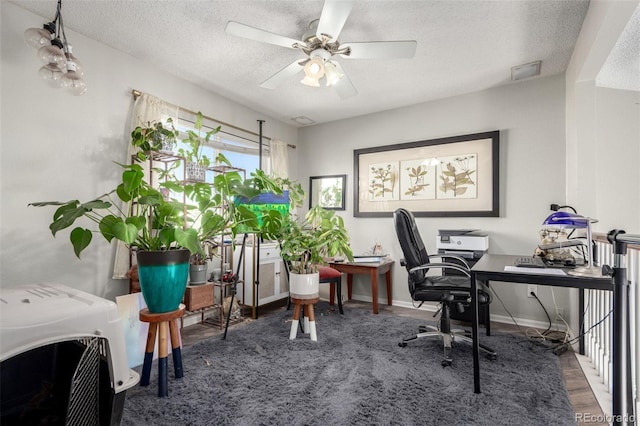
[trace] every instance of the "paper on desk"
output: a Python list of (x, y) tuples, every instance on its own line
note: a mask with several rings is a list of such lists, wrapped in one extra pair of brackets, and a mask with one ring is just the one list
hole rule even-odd
[(549, 268), (532, 268), (512, 266), (505, 266), (504, 269), (505, 272), (513, 272), (529, 274), (544, 275), (549, 275), (566, 276), (565, 271), (561, 269)]

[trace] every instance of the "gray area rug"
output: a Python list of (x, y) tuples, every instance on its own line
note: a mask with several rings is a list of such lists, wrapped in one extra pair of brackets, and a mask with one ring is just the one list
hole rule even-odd
[(473, 394), (472, 354), (470, 345), (463, 343), (454, 344), (454, 364), (446, 369), (441, 366), (442, 344), (432, 338), (411, 342), (403, 349), (397, 343), (433, 318), (424, 311), (425, 321), (382, 312), (374, 316), (370, 309), (345, 307), (345, 315), (340, 315), (322, 301), (316, 308), (318, 342), (311, 342), (306, 334), (292, 341), (288, 339), (292, 312), (283, 310), (230, 329), (226, 341), (217, 336), (183, 349), (184, 379), (173, 379), (172, 361), (169, 361), (169, 398), (157, 398), (157, 365), (154, 360), (150, 387), (133, 387), (127, 393), (122, 425), (477, 425), (575, 425), (574, 412), (563, 384), (559, 362), (555, 355), (516, 336), (496, 333), (490, 337), (482, 336), (482, 342), (499, 352), (495, 362), (481, 357), (481, 374), (482, 394)]

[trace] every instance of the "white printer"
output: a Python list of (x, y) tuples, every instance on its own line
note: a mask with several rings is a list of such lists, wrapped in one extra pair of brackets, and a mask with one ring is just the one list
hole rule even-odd
[(471, 260), (478, 260), (489, 250), (489, 238), (487, 234), (476, 229), (462, 229), (460, 230), (439, 230), (436, 242), (436, 247), (439, 254), (450, 254), (459, 256)]

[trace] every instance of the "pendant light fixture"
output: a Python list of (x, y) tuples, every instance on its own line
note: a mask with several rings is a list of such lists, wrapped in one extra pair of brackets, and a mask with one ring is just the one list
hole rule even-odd
[(27, 43), (34, 48), (38, 49), (39, 48), (46, 45), (50, 45), (52, 38), (55, 33), (55, 22), (50, 22), (43, 25), (43, 28), (30, 28), (25, 31), (25, 39)]
[(38, 71), (39, 76), (51, 86), (64, 88), (74, 95), (83, 95), (87, 89), (86, 84), (83, 79), (84, 69), (72, 52), (72, 48), (66, 37), (61, 10), (62, 0), (58, 0), (56, 14), (52, 22), (44, 24), (42, 28), (29, 28), (24, 32), (26, 43), (37, 49), (37, 55), (45, 65)]

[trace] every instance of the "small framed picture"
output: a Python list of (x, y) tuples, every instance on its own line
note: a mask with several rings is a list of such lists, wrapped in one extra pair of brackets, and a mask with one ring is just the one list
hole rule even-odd
[(346, 174), (340, 175), (314, 176), (310, 177), (309, 202), (309, 208), (319, 205), (325, 209), (334, 210), (345, 210), (346, 175)]

